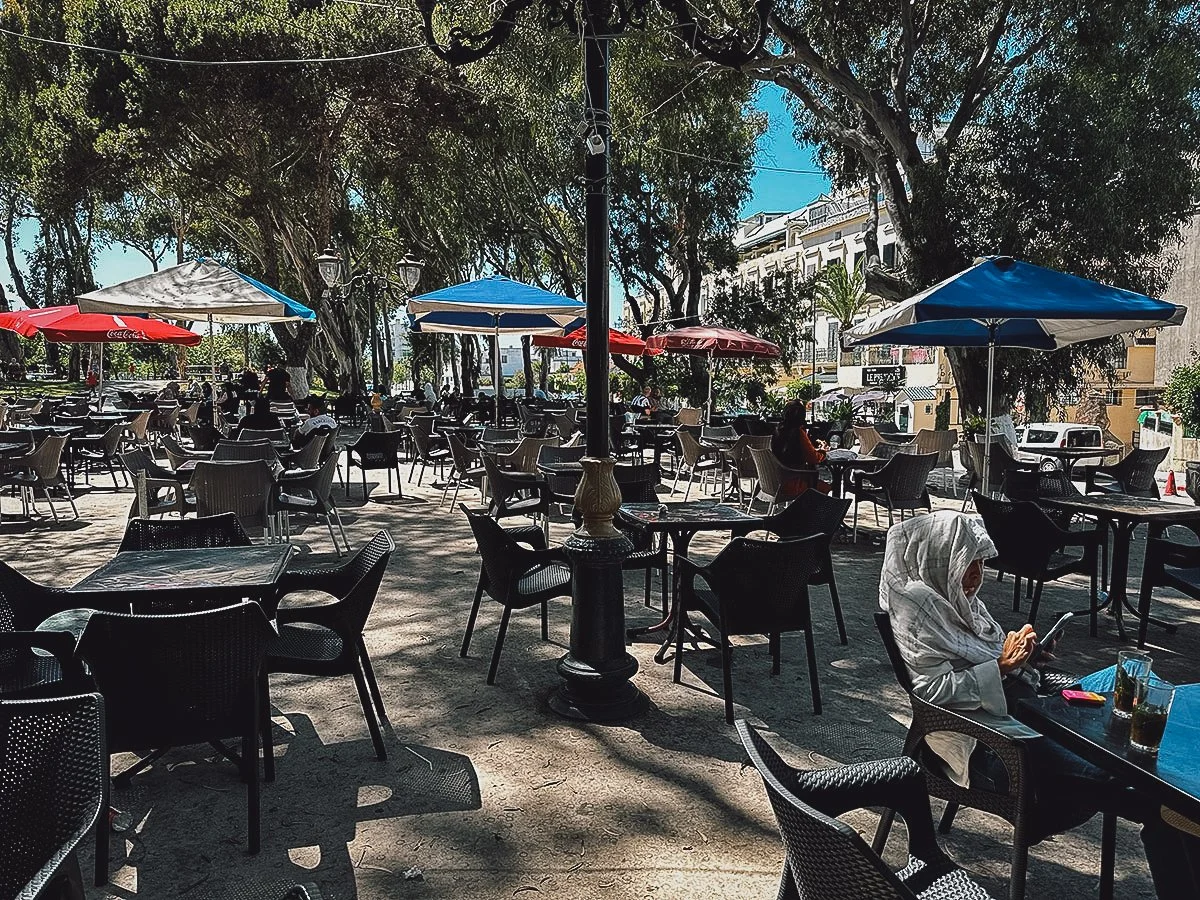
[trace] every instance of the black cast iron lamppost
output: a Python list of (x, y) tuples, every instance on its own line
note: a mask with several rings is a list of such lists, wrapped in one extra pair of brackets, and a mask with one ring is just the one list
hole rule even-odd
[[(645, 708), (645, 698), (629, 679), (637, 672), (637, 662), (625, 649), (624, 617), (621, 561), (633, 546), (612, 524), (622, 496), (612, 473), (614, 462), (609, 447), (609, 356), (602, 344), (586, 354), (586, 452), (583, 476), (574, 501), (584, 523), (565, 544), (573, 563), (574, 587), (570, 650), (557, 665), (564, 682), (550, 703), (559, 714), (591, 721), (614, 721), (630, 717)], [(540, 20), (548, 28), (562, 28), (581, 38), (584, 46), (585, 160), (585, 290), (587, 331), (598, 344), (609, 328), (609, 41), (629, 29), (644, 27), (650, 0), (506, 0), (492, 25), (476, 34), (458, 26), (447, 28), (445, 44), (435, 35), (434, 14), (442, 0), (416, 0), (423, 16), (425, 40), (438, 57), (455, 66), (477, 61), (497, 49), (512, 33), (522, 12), (536, 4)], [(710, 35), (697, 25), (686, 0), (657, 0), (674, 17), (674, 32), (698, 53), (722, 65), (737, 68), (759, 55), (765, 41), (771, 0), (757, 0), (754, 6), (755, 26), (749, 39), (731, 29), (720, 35)]]

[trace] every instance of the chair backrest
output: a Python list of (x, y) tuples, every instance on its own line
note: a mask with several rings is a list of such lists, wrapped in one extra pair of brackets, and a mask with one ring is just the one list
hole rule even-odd
[(332, 618), (325, 621), (341, 635), (349, 652), (353, 653), (359, 639), (365, 628), (395, 545), (388, 531), (381, 530), (349, 559), (339, 567), (338, 582), (344, 586), (344, 590), (328, 611)]
[(325, 445), (329, 433), (319, 430), (310, 435), (306, 443), (288, 459), (288, 469), (317, 469), (324, 454)]
[(779, 463), (773, 452), (768, 448), (749, 447), (748, 451), (755, 469), (755, 475), (758, 481), (759, 490), (765, 495), (773, 498), (778, 496), (782, 489)]
[(701, 422), (701, 412), (700, 408), (683, 407), (676, 413), (675, 420), (678, 425), (685, 425), (698, 426)]
[(437, 420), (437, 415), (419, 414), (413, 414), (409, 420), (409, 424), (413, 429), (422, 431), (427, 438), (434, 434), (434, 426)]
[(874, 426), (863, 426), (853, 425), (852, 429), (859, 442), (859, 448), (858, 452), (863, 455), (872, 455), (876, 445), (883, 439)]
[(238, 433), (237, 442), (256, 442), (260, 441), (277, 442), (281, 442), (287, 440), (287, 436), (286, 432), (283, 428), (273, 429), (258, 429), (244, 428)]
[(786, 854), (784, 882), (790, 890), (780, 889), (779, 897), (818, 898), (822, 900), (870, 898), (874, 900), (917, 900), (915, 896), (868, 846), (856, 830), (801, 800), (787, 784), (797, 784), (794, 775), (757, 732), (742, 722), (739, 728), (746, 751), (762, 779), (780, 831)]
[(128, 422), (126, 426), (137, 442), (145, 441), (150, 422), (151, 410), (144, 410)]
[(7, 898), (31, 898), (49, 896), (45, 889), (102, 814), (107, 815), (107, 786), (110, 764), (105, 740), (104, 701), (97, 692), (49, 699), (0, 701), (0, 785), (4, 797), (0, 805), (0, 846), (5, 847), (0, 871), (0, 896)]
[(321, 463), (315, 476), (308, 476), (313, 480), (304, 482), (310, 488), (319, 501), (327, 508), (330, 504), (333, 481), (337, 475), (338, 469), (338, 460), (336, 455), (330, 455)]
[(476, 460), (475, 456), (456, 434), (450, 432), (447, 437), (455, 470), (460, 474), (465, 473), (472, 467)]
[(956, 429), (942, 430), (920, 429), (917, 433), (913, 443), (916, 454), (938, 453), (938, 466), (944, 467), (952, 464), (953, 459), (952, 454), (958, 442), (958, 433)]
[(1013, 502), (986, 497), (973, 491), (972, 499), (997, 550), (998, 560), (1003, 562), (1007, 571), (1014, 565), (1021, 574), (1040, 571), (1050, 556), (1061, 544), (1063, 532), (1047, 514), (1033, 501), (1021, 501)]
[(1129, 494), (1158, 496), (1157, 484), (1155, 478), (1157, 468), (1170, 452), (1170, 447), (1152, 449), (1135, 448), (1113, 468), (1111, 474), (1118, 479), (1124, 491)]
[(418, 457), (426, 461), (430, 460), (430, 454), (433, 448), (430, 433), (423, 425), (417, 424), (418, 420), (426, 417), (414, 416), (411, 423), (408, 427), (411, 434), (416, 451)]
[(508, 469), (528, 473), (536, 473), (536, 466), (539, 454), (543, 447), (558, 445), (560, 439), (556, 436), (551, 438), (523, 437), (515, 450), (507, 456)]
[(152, 478), (173, 479), (173, 473), (159, 465), (153, 458), (148, 451), (142, 448), (137, 448), (119, 454), (119, 458), (126, 469), (130, 474), (135, 476), (139, 473), (143, 473)]
[(78, 655), (86, 661), (105, 700), (110, 753), (150, 747), (177, 746), (244, 734), (254, 729), (246, 720), (254, 712), (258, 677), (266, 649), (275, 634), (259, 604), (246, 602), (211, 610), (177, 614), (139, 615), (96, 611), (89, 619), (78, 645)]
[(259, 460), (272, 464), (280, 462), (278, 452), (269, 440), (256, 440), (252, 441), (239, 439), (235, 441), (224, 440), (217, 443), (212, 455), (212, 460), (218, 462)]
[(520, 430), (516, 428), (508, 428), (489, 426), (485, 426), (481, 435), (480, 440), (484, 442), (518, 441), (521, 437)]
[(654, 463), (638, 463), (640, 464), (614, 466), (613, 473), (621, 493), (622, 503), (644, 503), (657, 502), (658, 498), (656, 488), (661, 479), (660, 467)]
[(382, 469), (398, 467), (398, 449), (402, 435), (401, 431), (391, 432), (366, 431), (362, 433), (351, 448), (359, 458), (355, 463), (365, 469)]
[(540, 445), (538, 450), (537, 463), (575, 462), (581, 460), (587, 451), (585, 447), (563, 447), (548, 443)]
[(732, 439), (737, 437), (737, 432), (733, 426), (701, 426), (701, 438)]
[(118, 552), (218, 548), (250, 546), (252, 542), (234, 513), (230, 512), (217, 515), (179, 520), (163, 520), (133, 519), (128, 522)]
[[(996, 490), (1003, 484), (1007, 492), (1008, 477), (1019, 470), (1014, 459), (1003, 444), (993, 441), (990, 446), (990, 452), (988, 456), (989, 489)], [(973, 440), (968, 440), (965, 445), (972, 470), (979, 476), (981, 485), (984, 466), (984, 452), (987, 445)]]
[(767, 634), (811, 628), (808, 598), (808, 585), (811, 577), (819, 571), (823, 556), (821, 535), (803, 539), (767, 541), (748, 538), (734, 538), (708, 566), (709, 575), (706, 579), (719, 598), (722, 632), (726, 634)]
[(825, 536), (827, 545), (837, 533), (853, 501), (849, 498), (835, 498), (814, 490), (808, 490), (801, 494), (785, 508), (765, 521), (764, 527), (781, 538), (802, 538), (817, 535)]
[(275, 484), (270, 466), (263, 460), (235, 461), (200, 461), (196, 465), (190, 486), (195, 493), (198, 516), (211, 516), (227, 513), (235, 513), (244, 527), (265, 528), (270, 514), (270, 502), (275, 489)]
[(58, 475), (61, 463), (61, 459), (67, 439), (65, 436), (50, 435), (45, 437), (29, 457), (27, 464), (40, 480), (47, 481), (53, 481)]
[(728, 454), (737, 467), (737, 475), (741, 478), (752, 478), (757, 476), (757, 469), (749, 449), (754, 448), (762, 450), (770, 450), (773, 438), (769, 435), (762, 435), (742, 434), (729, 449)]
[(895, 456), (875, 474), (871, 476), (871, 480), (886, 490), (890, 502), (894, 505), (920, 501), (925, 495), (927, 478), (937, 462), (938, 454), (918, 454), (900, 453)]
[(700, 460), (704, 450), (694, 434), (685, 428), (681, 428), (675, 435), (680, 447), (683, 464), (689, 468), (693, 466)]
[(912, 679), (898, 647), (889, 615), (885, 612), (874, 613), (874, 620), (898, 684), (906, 693), (911, 694), (913, 690)]

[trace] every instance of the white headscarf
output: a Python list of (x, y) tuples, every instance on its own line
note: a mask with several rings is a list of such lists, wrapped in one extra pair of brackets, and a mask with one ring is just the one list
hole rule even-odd
[(968, 597), (961, 586), (966, 569), (976, 560), (994, 557), (997, 553), (980, 517), (946, 510), (913, 517), (889, 528), (880, 584), (880, 607), (888, 613), (902, 657), (914, 675), (937, 675), (956, 667), (956, 660), (973, 666), (997, 658), (1006, 634), (976, 595)]

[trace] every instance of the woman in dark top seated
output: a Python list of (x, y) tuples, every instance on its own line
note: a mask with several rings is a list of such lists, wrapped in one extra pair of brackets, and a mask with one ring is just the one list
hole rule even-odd
[(239, 424), (238, 433), (247, 428), (255, 430), (266, 430), (283, 428), (281, 421), (277, 415), (270, 410), (271, 401), (267, 398), (261, 396), (256, 399), (253, 412), (242, 419)]
[[(771, 447), (773, 453), (783, 466), (793, 469), (814, 468), (824, 459), (824, 451), (814, 446), (807, 433), (805, 403), (801, 400), (792, 400), (784, 408), (781, 422), (773, 435)], [(795, 498), (812, 484), (803, 479), (793, 478), (785, 480), (783, 499)], [(819, 481), (815, 486), (827, 494), (831, 486)]]

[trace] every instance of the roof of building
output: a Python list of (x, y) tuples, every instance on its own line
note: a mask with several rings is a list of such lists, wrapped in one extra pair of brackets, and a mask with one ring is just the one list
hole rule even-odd
[(927, 386), (914, 386), (905, 388), (901, 393), (908, 399), (915, 402), (931, 401), (936, 399), (936, 392), (931, 388)]

